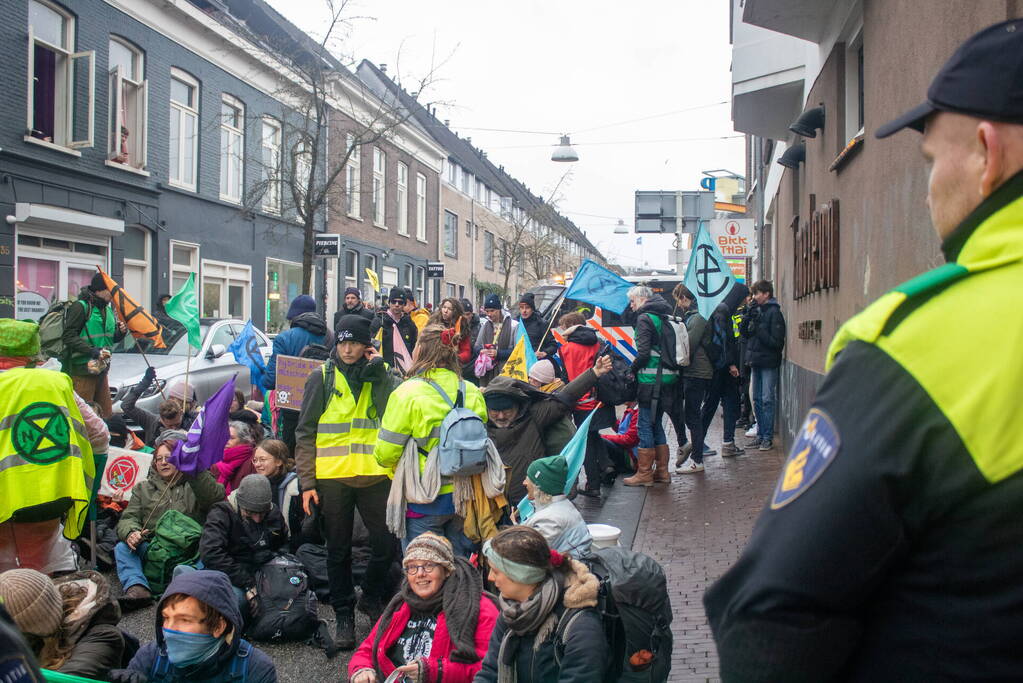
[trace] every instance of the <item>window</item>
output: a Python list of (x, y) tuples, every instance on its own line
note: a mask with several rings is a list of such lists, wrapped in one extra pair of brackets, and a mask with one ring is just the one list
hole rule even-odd
[(121, 241), (124, 253), (124, 286), (127, 292), (131, 292), (141, 306), (150, 309), (150, 297), (151, 283), (148, 267), (150, 260), (149, 234), (144, 228), (133, 226), (126, 226)]
[[(292, 300), (302, 293), (302, 264), (273, 259), (266, 259), (267, 280), (266, 285), (266, 331), (271, 334), (284, 330), (287, 326), (286, 314)], [(314, 295), (314, 291), (310, 290), (309, 294)]]
[(361, 179), (360, 158), (361, 150), (356, 144), (354, 135), (348, 134), (346, 140), (347, 150), (349, 154), (349, 158), (346, 164), (345, 175), (346, 213), (352, 217), (359, 218), (361, 211)]
[(119, 38), (112, 38), (109, 42), (109, 83), (110, 111), (108, 135), (108, 159), (113, 162), (126, 165), (139, 170), (143, 170), (146, 164), (148, 83), (143, 78), (143, 56), (140, 50)]
[(243, 177), (244, 123), (244, 106), (239, 100), (228, 95), (222, 97), (220, 131), (221, 137), (220, 160), (220, 198), (227, 201), (240, 202), (242, 197)]
[(263, 118), (262, 123), (261, 147), (262, 185), (262, 208), (269, 213), (279, 214), (281, 210), (281, 154), (282, 130), (280, 122), (271, 118)]
[(464, 194), (469, 195), (471, 190), (470, 189), (472, 182), (472, 176), (463, 168), (461, 176), (461, 190)]
[(494, 270), (494, 234), (485, 230), (484, 235), (483, 255), (484, 263), (484, 267), (489, 270)]
[(374, 225), (381, 227), (385, 227), (385, 156), (382, 150), (378, 148), (373, 148), (373, 181), (372, 190), (373, 212), (373, 219)]
[(415, 284), (413, 280), (414, 278), (414, 266), (411, 264), (406, 264), (404, 268), (404, 277), (403, 286), (414, 287)]
[(455, 214), (445, 210), (444, 215), (444, 254), (451, 257), (457, 257), (458, 218)]
[(92, 146), (94, 123), (94, 51), (74, 52), (75, 33), (73, 17), (55, 5), (39, 0), (29, 0), (28, 51), (27, 133), (26, 140), (46, 143), (72, 149)]
[(457, 186), (458, 170), (458, 165), (450, 161), (446, 161), (447, 167), (447, 179), (448, 183), (454, 186)]
[(251, 287), (251, 267), (246, 265), (202, 260), (202, 282), (201, 303), (202, 317), (248, 319), (250, 315)]
[[(364, 266), (367, 271), (377, 272), (377, 257), (372, 254), (364, 254), (363, 258)], [(370, 301), (375, 301), (377, 298), (376, 292), (374, 292), (368, 278), (366, 278), (363, 290), (364, 294), (365, 294), (364, 299)], [(389, 295), (389, 293), (385, 291), (384, 295)]]
[(465, 226), (465, 231), (466, 237), (470, 238), (471, 240), (472, 236), (472, 222), (468, 220), (467, 219)]
[(477, 202), (482, 203), (484, 199), (485, 193), (485, 186), (481, 181), (477, 179), (475, 185), (475, 193), (474, 197)]
[(346, 289), (350, 287), (358, 288), (359, 275), (358, 270), (358, 254), (352, 250), (345, 250), (345, 267), (344, 280)]
[(508, 246), (506, 240), (498, 238), (498, 250), (497, 254), (498, 260), (498, 272), (502, 274), (506, 272), (506, 265), (508, 258)]
[(384, 266), (382, 269), (382, 277), (380, 281), (382, 286), (385, 291), (389, 292), (392, 287), (398, 287), (398, 270), (396, 267)]
[(512, 199), (509, 197), (500, 197), (500, 215), (507, 220), (513, 220), (512, 203)]
[(400, 235), (408, 235), (408, 165), (399, 162), (397, 168), (398, 168), (397, 179), (397, 209), (398, 213), (397, 222), (397, 230)]
[(847, 42), (845, 57), (845, 130), (844, 142), (848, 142), (864, 130), (864, 91), (863, 68), (863, 35), (861, 26), (854, 34), (853, 38)]
[(416, 179), (416, 191), (417, 195), (416, 202), (416, 231), (417, 239), (424, 242), (427, 240), (426, 212), (426, 176), (422, 174), (417, 174)]
[(194, 78), (177, 69), (173, 69), (170, 88), (170, 130), (169, 134), (170, 156), (169, 183), (194, 191), (196, 187), (198, 132), (198, 102), (199, 84)]
[(453, 283), (446, 283), (446, 298), (457, 298), (457, 286)]
[(427, 292), (426, 285), (426, 268), (421, 266), (416, 268), (416, 277), (417, 281), (416, 286), (416, 296), (417, 300), (420, 304), (425, 306), (426, 303), (432, 303), (432, 296), (428, 297), (429, 292)]
[(199, 245), (172, 241), (170, 244), (171, 294), (176, 293), (186, 282), (190, 273), (199, 274)]
[(306, 190), (310, 183), (310, 177), (313, 172), (312, 165), (312, 143), (304, 136), (294, 145), (294, 156), (292, 161), (294, 172), (294, 183), (298, 202), (303, 202)]

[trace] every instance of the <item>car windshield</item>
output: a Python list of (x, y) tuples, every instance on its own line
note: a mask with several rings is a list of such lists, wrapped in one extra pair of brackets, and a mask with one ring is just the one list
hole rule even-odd
[[(183, 327), (172, 328), (164, 325), (164, 339), (166, 348), (153, 348), (151, 343), (147, 340), (136, 340), (129, 334), (113, 348), (113, 353), (123, 353), (136, 354), (140, 353), (139, 344), (141, 344), (145, 353), (151, 355), (187, 357), (189, 353), (187, 336)], [(200, 325), (200, 337), (204, 340), (209, 329), (209, 325)], [(194, 348), (193, 353), (199, 350)]]

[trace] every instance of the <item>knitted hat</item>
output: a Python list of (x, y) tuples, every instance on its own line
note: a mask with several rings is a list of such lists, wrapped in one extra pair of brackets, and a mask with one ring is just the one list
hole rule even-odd
[(537, 361), (529, 371), (528, 375), (530, 379), (540, 382), (541, 386), (553, 382), (556, 376), (554, 364), (550, 360), (542, 359)]
[(463, 312), (470, 313), (474, 312), (474, 308), (472, 302), (466, 298), (462, 298), (460, 301), (463, 311)]
[(105, 279), (101, 273), (97, 271), (93, 276), (88, 287), (89, 291), (96, 292), (103, 291), (108, 289)]
[(406, 293), (405, 288), (397, 287), (392, 287), (389, 294), (388, 302), (399, 301), (403, 304), (406, 302)]
[[(181, 400), (185, 398), (186, 383), (184, 379), (177, 379), (171, 383), (167, 390), (167, 398), (172, 399)], [(194, 384), (190, 383), (189, 382), (188, 387), (191, 396), (187, 398), (194, 398), (195, 394), (194, 388)]]
[(365, 345), (371, 345), (370, 320), (360, 315), (345, 315), (340, 318), (336, 327), (336, 343), (339, 344), (346, 341), (350, 341)]
[(362, 296), (360, 290), (354, 287), (349, 287), (345, 289), (344, 295), (352, 294), (356, 296), (361, 300)]
[(244, 510), (255, 513), (268, 513), (272, 507), (272, 496), (270, 482), (266, 476), (259, 474), (249, 474), (243, 478), (235, 494), (239, 507)]
[(292, 301), (289, 307), (286, 317), (289, 321), (301, 314), (316, 311), (316, 305), (315, 301), (311, 296), (303, 294), (296, 297)]
[(520, 304), (526, 304), (531, 308), (535, 310), (535, 296), (532, 292), (528, 292), (523, 294), (519, 301)]
[(483, 306), (484, 309), (502, 309), (503, 307), (500, 300), (499, 295), (491, 293), (493, 294), (488, 294), (485, 298)]
[(536, 460), (528, 466), (527, 477), (542, 491), (551, 495), (563, 495), (568, 474), (568, 467), (566, 458), (560, 455), (555, 455)]
[(0, 356), (16, 356), (21, 357), (38, 355), (40, 348), (40, 343), (37, 323), (25, 321), (20, 321), (9, 318), (1, 318), (0, 323)]
[(445, 567), (450, 571), (454, 571), (455, 558), (451, 542), (446, 538), (431, 532), (424, 532), (410, 542), (405, 551), (403, 561), (403, 567), (407, 567), (410, 562), (415, 561), (432, 562)]
[(52, 582), (44, 573), (31, 569), (13, 569), (0, 574), (0, 599), (20, 630), (24, 633), (46, 638), (56, 633), (61, 624), (63, 615), (63, 603), (58, 591)]
[(179, 441), (185, 441), (187, 438), (187, 434), (184, 430), (176, 429), (165, 429), (159, 433), (155, 442), (158, 445), (168, 441), (172, 442), (172, 444)]

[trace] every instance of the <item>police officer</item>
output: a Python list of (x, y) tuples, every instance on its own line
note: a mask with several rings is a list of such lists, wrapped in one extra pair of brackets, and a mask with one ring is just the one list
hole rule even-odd
[(922, 149), (931, 166), (927, 203), (948, 263), (893, 289), (841, 328), (828, 351), (828, 374), (794, 444), (775, 491), (739, 561), (705, 595), (705, 606), (719, 648), (722, 680), (859, 681), (1019, 680), (1023, 668), (1023, 522), (1023, 436), (1016, 411), (1023, 378), (1023, 316), (1007, 316), (1023, 278), (1023, 18), (993, 25), (967, 40), (938, 72), (922, 104), (876, 131), (881, 138), (907, 127), (923, 132)]

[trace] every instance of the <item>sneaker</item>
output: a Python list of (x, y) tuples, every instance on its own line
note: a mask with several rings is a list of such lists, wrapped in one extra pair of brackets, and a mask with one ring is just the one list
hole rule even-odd
[(354, 615), (352, 609), (342, 609), (335, 611), (336, 622), (335, 643), (337, 647), (343, 650), (353, 650), (356, 645)]
[(685, 444), (679, 448), (675, 464), (676, 468), (681, 467), (688, 457), (691, 452), (692, 448), (691, 442)]
[(703, 451), (703, 456), (706, 457), (713, 456), (717, 455), (718, 451), (709, 447), (705, 444)]
[(701, 463), (697, 463), (690, 458), (687, 458), (680, 466), (676, 467), (675, 472), (678, 474), (686, 474), (702, 472), (704, 471), (704, 465)]
[(770, 451), (773, 447), (773, 443), (771, 439), (765, 439), (760, 442), (759, 447), (758, 447), (760, 451)]
[(745, 436), (750, 437), (756, 437), (758, 432), (757, 425), (756, 423), (752, 423), (749, 429), (745, 432)]
[(743, 448), (737, 446), (734, 442), (725, 442), (722, 444), (721, 453), (722, 457), (733, 457), (741, 455), (745, 452)]

